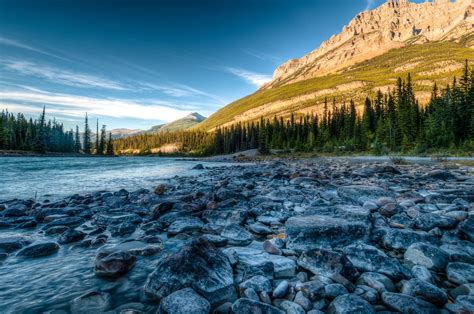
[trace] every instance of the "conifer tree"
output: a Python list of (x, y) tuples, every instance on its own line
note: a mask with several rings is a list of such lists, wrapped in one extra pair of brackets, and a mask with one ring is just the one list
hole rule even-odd
[(84, 126), (83, 145), (83, 150), (84, 154), (90, 155), (91, 153), (91, 131), (89, 127), (88, 120), (88, 116), (86, 112)]

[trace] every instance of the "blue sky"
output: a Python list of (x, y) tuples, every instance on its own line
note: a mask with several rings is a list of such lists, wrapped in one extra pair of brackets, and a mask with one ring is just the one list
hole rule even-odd
[(172, 0), (162, 1), (140, 0), (131, 1), (119, 0), (43, 1), (1, 0), (0, 5), (0, 108), (37, 117), (43, 105), (46, 105), (48, 117), (61, 120), (68, 128), (82, 123), (86, 111), (93, 119), (97, 118), (110, 129), (122, 127), (144, 129), (154, 125), (173, 120), (195, 111), (207, 116), (228, 103), (254, 92), (259, 85), (270, 79), (274, 68), (290, 58), (300, 57), (317, 47), (320, 43), (341, 30), (358, 12), (380, 5), (385, 0), (213, 0)]

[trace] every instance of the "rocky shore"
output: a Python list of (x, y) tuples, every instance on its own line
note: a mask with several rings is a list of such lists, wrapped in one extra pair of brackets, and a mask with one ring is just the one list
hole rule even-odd
[[(88, 267), (95, 279), (105, 283), (102, 287), (74, 297), (54, 312), (91, 313), (312, 313), (474, 313), (474, 215), (474, 174), (472, 168), (461, 166), (444, 167), (440, 165), (420, 164), (395, 165), (389, 162), (313, 161), (263, 162), (256, 165), (214, 167), (195, 177), (174, 177), (150, 190), (103, 192), (73, 196), (57, 201), (10, 200), (0, 204), (0, 266), (10, 262), (61, 258), (57, 252), (64, 247), (69, 255), (78, 250), (95, 256)], [(138, 263), (147, 264), (150, 270), (145, 275), (140, 289), (131, 289), (132, 299), (119, 297), (111, 291), (109, 285), (128, 280)]]

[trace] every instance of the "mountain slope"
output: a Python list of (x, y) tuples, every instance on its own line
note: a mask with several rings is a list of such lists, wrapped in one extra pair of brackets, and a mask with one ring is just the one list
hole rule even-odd
[[(288, 67), (288, 62), (275, 71), (274, 79), (253, 94), (229, 104), (208, 118), (196, 128), (211, 130), (218, 126), (225, 126), (236, 122), (257, 120), (261, 117), (284, 116), (292, 113), (303, 114), (311, 112), (320, 112), (324, 99), (336, 97), (338, 104), (353, 98), (359, 106), (366, 96), (373, 96), (379, 90), (386, 91), (394, 87), (397, 78), (412, 73), (416, 94), (421, 103), (427, 103), (434, 81), (443, 86), (451, 82), (454, 76), (460, 74), (465, 60), (474, 61), (474, 41), (473, 6), (471, 0), (459, 0), (454, 3), (442, 0), (431, 3), (415, 4), (402, 0), (398, 2), (390, 1), (378, 8), (358, 15), (343, 31), (344, 35), (335, 35), (318, 49), (299, 60), (295, 68), (282, 71), (282, 67)], [(336, 44), (336, 38), (346, 38), (348, 33), (354, 31), (353, 25), (366, 25), (361, 16), (384, 16), (390, 13), (396, 15), (400, 24), (408, 19), (413, 26), (399, 27), (395, 29), (404, 30), (399, 37), (403, 40), (390, 41), (374, 56), (370, 49), (365, 50), (364, 45), (371, 45), (372, 41), (369, 37), (374, 33), (383, 34), (386, 30), (385, 23), (380, 22), (377, 29), (374, 21), (369, 34), (360, 29), (345, 41), (354, 42), (357, 49), (351, 57), (340, 53), (346, 49)], [(326, 59), (329, 55), (342, 57), (335, 65), (332, 59)], [(439, 9), (446, 7), (451, 9), (439, 14), (432, 7)], [(407, 27), (412, 27), (411, 37), (404, 32)], [(440, 28), (431, 28), (427, 31), (430, 22)], [(424, 11), (418, 18), (413, 17), (414, 13)], [(328, 42), (332, 43), (333, 49), (328, 51)], [(317, 56), (326, 50), (324, 57)], [(420, 25), (422, 32), (415, 26)], [(361, 52), (359, 58), (356, 51)], [(342, 69), (339, 64), (345, 64)]]
[(152, 128), (152, 130), (150, 131), (157, 132), (169, 132), (189, 129), (190, 128), (204, 121), (206, 118), (196, 112), (194, 112), (182, 118), (167, 124)]

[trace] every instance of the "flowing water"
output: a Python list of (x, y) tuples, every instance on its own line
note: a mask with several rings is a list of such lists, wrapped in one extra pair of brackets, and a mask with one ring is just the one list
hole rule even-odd
[[(93, 290), (109, 292), (113, 297), (113, 307), (132, 302), (147, 302), (142, 288), (147, 277), (152, 271), (159, 255), (138, 258), (134, 268), (125, 276), (117, 280), (109, 281), (96, 277), (93, 270), (95, 249), (87, 249), (62, 244), (60, 250), (51, 256), (25, 259), (16, 257), (14, 253), (5, 260), (0, 260), (0, 313), (41, 313), (48, 310), (69, 310), (69, 303), (76, 297)], [(131, 157), (112, 158), (30, 157), (0, 157), (0, 200), (21, 199), (33, 198), (54, 200), (74, 194), (83, 194), (102, 190), (116, 191), (122, 188), (132, 191), (141, 188), (151, 188), (164, 179), (178, 175), (182, 176), (195, 175), (207, 170), (191, 170), (199, 162), (195, 161), (176, 160), (171, 158)], [(27, 236), (36, 241), (49, 239), (39, 232), (40, 227), (30, 230), (0, 229), (0, 238), (18, 235)], [(204, 163), (205, 167), (223, 166), (223, 163)], [(112, 245), (124, 240), (110, 238), (107, 244)], [(142, 231), (138, 230), (129, 238), (137, 238)]]

